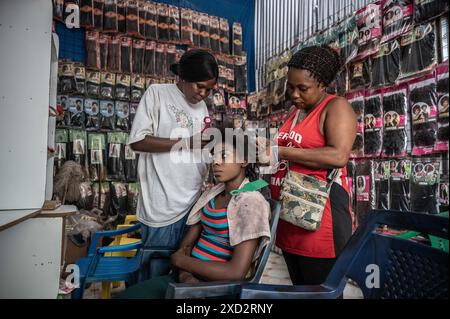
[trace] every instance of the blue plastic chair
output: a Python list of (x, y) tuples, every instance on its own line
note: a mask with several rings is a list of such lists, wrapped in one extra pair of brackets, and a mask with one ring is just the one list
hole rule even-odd
[(234, 297), (238, 298), (242, 285), (248, 283), (258, 283), (260, 280), (275, 240), (275, 236), (281, 207), (280, 203), (271, 200), (269, 202), (271, 206), (271, 219), (270, 224), (271, 240), (265, 247), (257, 264), (253, 275), (251, 279), (245, 281), (225, 282), (203, 282), (195, 284), (179, 283), (170, 283), (166, 293), (166, 299), (186, 299), (207, 298), (230, 297)]
[[(342, 295), (348, 279), (352, 279), (358, 284), (366, 299), (404, 299), (425, 298), (429, 299), (448, 298), (449, 276), (449, 264), (448, 253), (425, 244), (384, 234), (377, 232), (377, 228), (382, 225), (387, 225), (396, 229), (402, 229), (413, 230), (443, 238), (448, 239), (448, 219), (436, 216), (409, 212), (383, 211), (370, 211), (366, 221), (356, 231), (337, 260), (324, 284), (318, 285), (290, 286), (280, 285), (266, 285), (250, 284), (242, 286), (241, 299), (335, 299)], [(379, 285), (374, 287), (370, 284), (377, 283), (373, 280), (375, 273), (373, 269), (379, 269)], [(374, 264), (379, 268), (372, 268)]]
[[(83, 295), (85, 285), (90, 282), (109, 281), (125, 281), (126, 285), (131, 285), (137, 282), (137, 274), (141, 264), (142, 252), (142, 241), (131, 244), (112, 246), (98, 247), (101, 237), (113, 237), (137, 231), (141, 229), (141, 223), (135, 225), (121, 230), (105, 231), (94, 232), (88, 252), (88, 256), (77, 260), (76, 265), (79, 265), (80, 275), (80, 287), (76, 289), (72, 292), (72, 299), (81, 299)], [(134, 257), (113, 257), (105, 256), (105, 253), (118, 252), (130, 250), (136, 249), (136, 253)]]

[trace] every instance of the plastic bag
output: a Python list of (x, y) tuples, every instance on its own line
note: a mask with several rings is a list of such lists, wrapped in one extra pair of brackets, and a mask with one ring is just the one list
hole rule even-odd
[(111, 182), (111, 206), (112, 214), (118, 216), (117, 222), (122, 225), (127, 214), (127, 201), (128, 203), (127, 195), (127, 191), (126, 184), (121, 182)]
[(131, 73), (132, 67), (132, 57), (131, 53), (132, 47), (132, 38), (128, 37), (121, 37), (120, 56), (120, 66), (121, 72), (126, 73)]
[(243, 41), (242, 34), (242, 27), (240, 23), (235, 22), (234, 24), (233, 22), (233, 41), (232, 54), (234, 55), (241, 56), (242, 54)]
[(139, 9), (137, 1), (132, 0), (128, 0), (126, 4), (126, 32), (128, 36), (139, 36), (139, 24), (138, 20), (139, 16)]
[(74, 74), (76, 85), (76, 94), (84, 95), (86, 91), (85, 84), (85, 77), (86, 77), (84, 65), (80, 63), (75, 63), (74, 66)]
[(410, 211), (410, 187), (411, 165), (411, 161), (407, 159), (397, 160), (389, 160), (390, 187), (390, 201), (392, 210), (403, 211)]
[(116, 35), (113, 36), (109, 38), (107, 52), (108, 50), (107, 59), (107, 70), (111, 72), (119, 72), (120, 70), (120, 52), (121, 50), (120, 45), (121, 41), (120, 40), (120, 36)]
[(58, 78), (59, 76), (58, 85), (58, 92), (64, 94), (76, 92), (77, 88), (76, 83), (74, 69), (74, 63), (72, 62), (68, 62), (60, 61), (58, 64)]
[(398, 77), (400, 72), (400, 47), (398, 42), (399, 41), (396, 40), (382, 44), (379, 52), (372, 57), (372, 81), (371, 83), (372, 87), (376, 87), (390, 85), (394, 84)]
[(128, 198), (127, 208), (128, 214), (136, 214), (139, 195), (139, 187), (138, 183), (128, 183), (127, 188), (128, 193), (127, 200)]
[(371, 92), (366, 96), (364, 106), (364, 153), (365, 157), (377, 157), (381, 155), (382, 148), (383, 126), (383, 113), (382, 106), (381, 95), (379, 91)]
[(181, 17), (181, 43), (189, 45), (193, 44), (193, 27), (192, 14), (192, 10), (181, 8), (180, 7)]
[(220, 53), (220, 21), (218, 17), (211, 16), (210, 19), (210, 39), (211, 47), (212, 51), (216, 53)]
[(200, 41), (200, 47), (207, 50), (211, 49), (210, 36), (210, 24), (209, 19), (210, 19), (208, 15), (204, 13), (200, 13), (199, 21)]
[(155, 75), (155, 58), (156, 42), (154, 41), (147, 41), (146, 44), (144, 58), (144, 73), (147, 75)]
[(122, 34), (126, 33), (126, 1), (124, 0), (117, 0), (117, 12), (118, 28), (118, 32)]
[(437, 112), (437, 104), (436, 81), (434, 74), (430, 74), (421, 78), (411, 81), (409, 85), (411, 113), (412, 119), (413, 144), (412, 155), (424, 155), (433, 153), (434, 147), (436, 142), (437, 126), (436, 120)]
[(383, 96), (384, 127), (383, 144), (383, 149), (382, 156), (387, 157), (404, 157), (407, 153), (407, 129), (408, 115), (407, 111), (408, 107), (407, 100), (407, 88), (404, 86), (390, 88), (384, 91)]
[[(80, 0), (80, 26), (86, 28), (92, 28), (94, 25), (94, 11), (93, 0)], [(62, 0), (60, 1), (63, 2)]]
[(86, 70), (86, 92), (89, 97), (99, 97), (100, 95), (100, 87), (101, 73), (97, 71)]
[(148, 2), (144, 5), (147, 7), (147, 15), (146, 19), (147, 21), (146, 25), (145, 34), (147, 39), (157, 40), (157, 22), (158, 24), (157, 17), (157, 6), (154, 2)]
[(178, 7), (169, 5), (168, 7), (169, 23), (169, 41), (176, 43), (180, 42), (180, 14), (179, 9)]
[(106, 171), (106, 151), (105, 135), (98, 133), (88, 133), (88, 150), (89, 170), (89, 174), (91, 181), (105, 181), (107, 176)]
[(87, 131), (93, 131), (98, 130), (99, 126), (100, 119), (99, 118), (99, 104), (98, 100), (92, 99), (85, 99), (84, 103), (84, 107), (86, 119), (86, 124), (85, 126)]
[(375, 183), (376, 205), (376, 209), (380, 209), (387, 210), (390, 208), (390, 188), (389, 177), (390, 179), (389, 168), (390, 168), (389, 161), (374, 161), (375, 169)]
[(104, 9), (104, 22), (103, 31), (106, 32), (114, 32), (112, 33), (118, 32), (118, 26), (117, 5), (117, 1), (115, 0), (105, 0)]
[(114, 130), (115, 128), (115, 120), (114, 105), (114, 101), (110, 100), (101, 100), (100, 103), (100, 129), (103, 130)]
[(85, 42), (86, 50), (86, 67), (88, 68), (97, 69), (95, 70), (100, 69), (100, 55), (99, 36), (99, 32), (95, 31), (86, 31), (86, 38)]
[(55, 132), (55, 146), (54, 167), (55, 165), (54, 175), (56, 176), (62, 166), (67, 159), (68, 161), (68, 155), (67, 155), (69, 139), (68, 135), (68, 131), (64, 129), (56, 129)]
[(349, 75), (350, 89), (356, 89), (369, 86), (371, 82), (370, 75), (370, 60), (366, 58), (366, 60), (354, 62), (349, 65)]
[(357, 161), (356, 170), (355, 176), (356, 176), (355, 182), (356, 192), (356, 209), (355, 213), (357, 218), (358, 224), (363, 223), (369, 210), (375, 209), (376, 203), (374, 177), (374, 160), (365, 160), (363, 161)]
[(449, 11), (449, 5), (448, 1), (434, 0), (414, 0), (414, 18), (416, 23), (419, 23), (430, 20), (444, 13)]
[(434, 25), (430, 23), (430, 24), (416, 26), (413, 30), (402, 36), (400, 41), (401, 51), (400, 66), (401, 78), (412, 76), (419, 73), (425, 72), (432, 69), (436, 62), (435, 38), (436, 38)]
[(82, 97), (70, 97), (69, 99), (69, 103), (68, 112), (65, 112), (65, 121), (67, 126), (75, 128), (84, 128), (85, 116), (84, 117), (83, 103), (84, 101)]
[(101, 73), (101, 86), (100, 97), (106, 99), (113, 99), (114, 97), (115, 86), (116, 80), (116, 74), (105, 71), (104, 71), (102, 72)]
[(108, 178), (111, 180), (116, 180), (120, 181), (124, 180), (124, 144), (126, 143), (127, 135), (121, 132), (108, 132), (107, 135), (108, 149), (107, 164)]
[(69, 129), (69, 156), (70, 160), (74, 161), (79, 164), (86, 170), (87, 164), (86, 156), (87, 152), (86, 148), (87, 144), (87, 138), (86, 131), (81, 130)]
[(220, 49), (221, 53), (225, 54), (229, 54), (230, 53), (229, 36), (229, 24), (227, 19), (222, 18), (221, 17), (219, 21), (220, 31)]
[(142, 76), (138, 74), (133, 74), (131, 77), (131, 100), (135, 102), (139, 102), (145, 92), (145, 77)]
[(345, 96), (352, 107), (357, 117), (357, 124), (356, 137), (352, 149), (350, 156), (352, 158), (362, 158), (364, 155), (364, 99), (365, 99), (364, 95), (364, 91), (359, 91), (355, 92), (349, 93)]
[(56, 119), (56, 128), (60, 128), (65, 126), (65, 111), (66, 113), (68, 107), (69, 101), (68, 102), (69, 97), (65, 95), (59, 95), (57, 96)]
[(432, 214), (437, 214), (439, 211), (438, 207), (439, 203), (439, 191), (438, 191), (440, 171), (440, 163), (439, 159), (421, 159), (417, 158), (413, 160), (411, 188), (411, 210), (414, 212), (422, 212)]
[(130, 75), (126, 74), (117, 74), (115, 95), (117, 99), (127, 101), (130, 99), (130, 93), (131, 79)]
[(104, 4), (104, 0), (94, 0), (94, 28), (99, 31), (101, 31), (103, 27), (103, 18)]
[(157, 43), (156, 47), (155, 56), (155, 75), (160, 77), (164, 77), (166, 76), (166, 72), (165, 72), (167, 68), (166, 65), (167, 65), (166, 61), (167, 57), (167, 51), (166, 53), (167, 48), (166, 44), (161, 43)]
[(438, 104), (439, 115), (438, 118), (438, 124), (437, 141), (435, 147), (435, 151), (448, 151), (449, 147), (449, 64), (441, 64), (436, 69)]
[(137, 172), (138, 158), (137, 154), (133, 151), (129, 145), (125, 145), (125, 178), (127, 182), (134, 182), (138, 181), (138, 174)]
[(116, 129), (124, 131), (128, 131), (130, 130), (129, 121), (129, 102), (117, 101), (116, 102), (116, 108), (115, 106), (116, 114)]
[(142, 74), (143, 72), (144, 55), (145, 47), (145, 40), (135, 39), (133, 40), (132, 55), (132, 71), (133, 73)]
[(413, 23), (413, 0), (386, 0), (383, 5), (383, 31), (382, 42), (388, 41), (411, 30)]
[(362, 59), (377, 52), (378, 51), (381, 38), (382, 34), (382, 7), (383, 1), (377, 1), (366, 6), (360, 9), (356, 13), (356, 18), (358, 27), (359, 37), (358, 44), (359, 48), (358, 53), (356, 59)]
[(167, 4), (157, 3), (158, 23), (158, 40), (161, 41), (169, 41), (169, 10)]

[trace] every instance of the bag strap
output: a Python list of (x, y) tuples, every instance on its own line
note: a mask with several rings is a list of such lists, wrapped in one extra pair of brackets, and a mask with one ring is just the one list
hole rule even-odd
[[(290, 134), (297, 123), (298, 121), (298, 119), (300, 115), (300, 110), (297, 110), (289, 131), (289, 136)], [(286, 177), (289, 174), (290, 170), (290, 162), (288, 161), (286, 170), (287, 168)]]

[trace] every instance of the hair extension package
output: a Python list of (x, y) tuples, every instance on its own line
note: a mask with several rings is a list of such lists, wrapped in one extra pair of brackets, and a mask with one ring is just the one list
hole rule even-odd
[(92, 186), (90, 182), (84, 182), (80, 184), (80, 198), (76, 204), (77, 208), (87, 210), (91, 210), (93, 207), (94, 195), (92, 190)]
[(102, 71), (104, 72), (101, 72), (101, 82), (100, 97), (106, 99), (112, 99), (114, 98), (114, 94), (116, 81), (116, 75), (117, 74), (106, 71)]
[(87, 135), (85, 130), (69, 129), (69, 158), (74, 161), (81, 165), (86, 175), (88, 171), (87, 166), (86, 156), (87, 152), (86, 148), (87, 144)]
[(175, 6), (170, 5), (168, 6), (169, 20), (169, 40), (173, 43), (179, 43), (180, 41), (180, 13), (179, 8)]
[(157, 3), (158, 31), (158, 40), (161, 41), (165, 41), (165, 42), (169, 41), (169, 9), (167, 5), (161, 3)]
[(145, 40), (137, 39), (133, 39), (132, 50), (132, 71), (133, 73), (142, 74), (144, 70), (143, 69), (144, 60), (145, 44)]
[(89, 97), (91, 97), (95, 98), (100, 96), (100, 92), (101, 74), (99, 71), (87, 70), (86, 73), (86, 92)]
[(74, 74), (76, 85), (76, 94), (84, 95), (86, 91), (85, 80), (86, 76), (85, 72), (85, 68), (83, 64), (79, 63), (74, 63)]
[(354, 160), (349, 160), (347, 164), (347, 176), (349, 192), (350, 201), (353, 215), (356, 211), (356, 191), (355, 187), (356, 173), (356, 161)]
[(110, 100), (101, 100), (100, 103), (100, 127), (98, 127), (102, 130), (114, 130), (115, 128), (115, 120), (114, 105), (114, 101)]
[(65, 127), (65, 114), (67, 111), (69, 100), (68, 102), (69, 97), (65, 95), (57, 95), (57, 104), (56, 109), (57, 113), (56, 118), (56, 127), (59, 128)]
[[(52, 1), (53, 7), (53, 17), (55, 20), (62, 21), (64, 20), (64, 11), (65, 9), (64, 4), (64, 0), (54, 0)], [(91, 2), (93, 1), (91, 0), (90, 0)], [(83, 16), (82, 14), (81, 16)], [(83, 0), (82, 1), (83, 3)]]
[(229, 24), (227, 19), (222, 18), (221, 17), (219, 21), (220, 27), (220, 49), (221, 53), (225, 54), (229, 54), (230, 53), (229, 42)]
[(349, 74), (350, 89), (352, 90), (360, 88), (368, 87), (371, 83), (370, 74), (370, 59), (364, 59), (366, 60), (357, 61), (352, 63), (348, 66)]
[(94, 0), (93, 6), (94, 4), (94, 28), (97, 30), (102, 31), (103, 25), (103, 20), (104, 4), (104, 0)]
[(154, 41), (147, 41), (145, 46), (144, 61), (144, 73), (147, 75), (151, 75), (149, 76), (155, 75), (155, 58), (156, 42)]
[(220, 21), (218, 17), (211, 16), (210, 19), (210, 38), (211, 48), (214, 53), (220, 53)]
[(122, 181), (125, 179), (124, 168), (124, 156), (125, 150), (124, 150), (127, 139), (127, 134), (123, 132), (108, 132), (107, 135), (108, 149), (107, 164), (108, 180), (117, 180)]
[(145, 38), (153, 40), (157, 40), (157, 30), (158, 26), (157, 15), (157, 5), (153, 2), (147, 1), (144, 5), (146, 8), (146, 19), (145, 34)]
[(127, 207), (128, 214), (136, 214), (140, 188), (138, 183), (128, 183), (127, 192), (128, 197), (127, 195), (128, 200)]
[(133, 151), (129, 145), (125, 145), (125, 178), (127, 182), (136, 182), (138, 179), (137, 167), (138, 163), (138, 155)]
[(117, 12), (118, 28), (118, 32), (122, 34), (125, 33), (126, 33), (126, 0), (117, 0)]
[(416, 23), (420, 23), (429, 20), (442, 14), (449, 11), (449, 5), (448, 1), (436, 0), (414, 0), (414, 18)]
[(242, 27), (240, 23), (235, 22), (234, 24), (233, 22), (233, 39), (232, 54), (235, 55), (240, 56), (242, 55), (243, 39), (242, 31)]
[(439, 65), (436, 69), (437, 88), (438, 100), (438, 109), (439, 113), (438, 118), (438, 124), (437, 141), (435, 147), (435, 151), (441, 152), (442, 151), (449, 151), (449, 63)]
[(118, 217), (117, 221), (120, 225), (124, 222), (127, 211), (127, 201), (128, 203), (127, 194), (126, 183), (120, 182), (111, 182), (110, 188), (111, 192), (111, 206), (112, 214)]
[(390, 176), (389, 169), (389, 161), (375, 161), (374, 164), (375, 194), (376, 194), (376, 209), (381, 209), (386, 210), (390, 209), (390, 185), (389, 180)]
[(400, 46), (397, 40), (393, 40), (393, 41), (382, 44), (380, 48), (379, 52), (372, 57), (372, 78), (371, 87), (377, 87), (389, 85), (394, 84), (398, 77), (400, 72)]
[(440, 180), (439, 189), (439, 194), (440, 212), (448, 211), (449, 207), (449, 176), (447, 175), (443, 175), (445, 176), (441, 176)]
[(100, 53), (99, 36), (99, 32), (95, 31), (86, 31), (86, 37), (85, 41), (86, 49), (86, 67), (89, 68), (96, 69), (100, 69)]
[(91, 181), (97, 181), (102, 180), (103, 182), (106, 178), (106, 150), (105, 135), (100, 133), (88, 133), (88, 149), (89, 169), (89, 173)]
[(416, 158), (413, 162), (411, 189), (411, 210), (414, 212), (422, 212), (432, 214), (436, 214), (440, 211), (438, 209), (439, 199), (439, 194), (438, 190), (440, 173), (440, 160), (437, 158)]
[(58, 64), (58, 92), (64, 94), (76, 92), (77, 90), (75, 75), (74, 64), (73, 62), (68, 62), (60, 61)]
[(355, 175), (356, 177), (355, 183), (356, 191), (356, 216), (359, 225), (364, 221), (369, 210), (375, 209), (376, 205), (375, 198), (374, 169), (374, 160), (357, 160), (356, 171)]
[(107, 59), (107, 70), (111, 72), (119, 72), (120, 70), (120, 62), (121, 44), (121, 40), (119, 35), (113, 35), (108, 43), (108, 47), (107, 52), (108, 50)]
[(383, 127), (383, 118), (382, 101), (381, 90), (371, 91), (367, 92), (364, 105), (364, 153), (365, 157), (377, 157), (381, 155), (382, 149)]
[(158, 43), (156, 44), (155, 57), (155, 75), (159, 77), (164, 77), (166, 76), (167, 64), (166, 62), (167, 58), (167, 45), (163, 43)]
[(65, 121), (67, 126), (75, 128), (84, 128), (85, 118), (83, 107), (84, 101), (83, 97), (70, 97), (69, 100), (68, 112), (65, 112)]
[(133, 0), (128, 0), (126, 4), (126, 32), (128, 36), (134, 36), (138, 37), (140, 35), (139, 32), (139, 9), (138, 2)]
[(340, 55), (341, 65), (344, 65), (351, 61), (354, 57), (355, 58), (358, 52), (358, 40), (359, 42), (358, 33), (358, 27), (356, 21), (356, 17), (352, 16), (341, 23), (338, 28), (338, 46), (340, 49)]
[(436, 123), (437, 111), (436, 78), (434, 74), (430, 74), (421, 78), (413, 80), (409, 83), (410, 101), (411, 108), (413, 143), (412, 155), (419, 156), (433, 153), (436, 141), (437, 131), (437, 121)]
[(55, 153), (54, 162), (55, 170), (54, 174), (56, 175), (64, 163), (68, 158), (67, 155), (69, 139), (68, 135), (68, 131), (64, 129), (56, 129), (55, 132)]
[(394, 38), (407, 32), (412, 28), (413, 24), (413, 0), (386, 0), (383, 5), (383, 31), (382, 42), (388, 41)]
[(429, 24), (419, 25), (401, 37), (400, 43), (401, 51), (400, 66), (401, 78), (409, 77), (432, 69), (436, 62), (436, 56), (435, 39), (436, 37), (434, 24), (430, 23)]
[(121, 72), (126, 73), (131, 73), (132, 69), (132, 48), (133, 38), (124, 36), (120, 38), (120, 68)]
[(201, 47), (200, 46), (200, 25), (199, 21), (200, 17), (201, 16), (199, 12), (193, 11), (192, 12), (192, 23), (193, 33), (192, 31), (193, 37), (193, 46), (197, 48)]
[(407, 153), (407, 144), (408, 138), (407, 129), (408, 115), (407, 111), (408, 107), (407, 100), (407, 86), (404, 85), (391, 87), (383, 90), (383, 115), (384, 123), (383, 146), (382, 157), (404, 157)]
[(181, 43), (189, 45), (193, 45), (193, 27), (192, 14), (192, 10), (187, 9), (183, 8), (180, 8), (181, 14), (180, 12), (181, 18)]
[(125, 131), (126, 132), (130, 130), (129, 119), (129, 109), (130, 109), (128, 101), (116, 101), (115, 104), (116, 120), (116, 124), (115, 126), (117, 130)]
[(80, 0), (80, 26), (81, 26), (88, 29), (93, 27), (94, 25), (94, 15), (93, 0)]
[(199, 28), (200, 32), (199, 36), (200, 42), (200, 47), (207, 50), (211, 49), (210, 36), (210, 17), (205, 13), (199, 13)]
[(91, 99), (87, 98), (84, 102), (84, 108), (86, 119), (86, 124), (85, 126), (87, 131), (94, 131), (98, 130), (99, 126), (100, 119), (99, 118), (99, 101), (95, 99)]
[[(234, 66), (235, 82), (234, 87), (235, 85), (235, 91), (238, 93), (246, 93), (247, 91), (247, 58), (245, 53), (244, 51), (241, 57), (237, 56), (234, 58), (235, 62)], [(285, 90), (285, 86), (283, 86), (282, 91), (283, 92), (277, 92), (279, 97), (280, 95), (284, 97)]]
[(111, 40), (111, 37), (105, 34), (101, 33), (99, 36), (99, 50), (100, 68), (101, 70), (105, 70), (107, 69), (108, 55), (108, 45)]
[(132, 74), (131, 79), (131, 100), (134, 102), (139, 102), (141, 99), (145, 91), (145, 77), (142, 76), (138, 74)]
[(357, 91), (346, 94), (346, 98), (352, 107), (357, 117), (357, 125), (356, 138), (354, 142), (350, 156), (352, 158), (360, 158), (364, 157), (364, 110), (365, 90), (360, 90), (362, 91)]
[(410, 211), (410, 188), (411, 166), (411, 160), (407, 159), (393, 159), (389, 161), (390, 189), (390, 209), (400, 211)]
[(111, 32), (115, 33), (118, 32), (118, 26), (117, 5), (117, 0), (105, 0), (104, 7), (104, 20), (103, 31), (106, 32)]
[(128, 74), (117, 74), (116, 77), (116, 86), (115, 93), (116, 99), (121, 100), (128, 101), (130, 98), (130, 94), (131, 76)]
[(359, 9), (356, 13), (357, 25), (358, 25), (359, 39), (358, 43), (359, 47), (359, 51), (356, 59), (362, 59), (377, 52), (379, 48), (380, 41), (382, 34), (382, 7), (383, 1), (378, 1), (373, 3), (372, 3), (363, 8)]
[(99, 183), (93, 183), (92, 188), (94, 195), (93, 206), (96, 207), (102, 211), (105, 218), (106, 219), (110, 214), (111, 204), (110, 206), (111, 201), (110, 192), (110, 186), (108, 182), (103, 182)]

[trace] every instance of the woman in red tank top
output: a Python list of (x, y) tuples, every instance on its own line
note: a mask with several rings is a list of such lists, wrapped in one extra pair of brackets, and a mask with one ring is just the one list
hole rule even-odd
[[(281, 161), (278, 172), (272, 176), (271, 190), (273, 198), (278, 199), (281, 184), (286, 172), (286, 165), (290, 165), (290, 170), (314, 176), (325, 181), (331, 169), (342, 168), (342, 174), (333, 184), (327, 204), (324, 211), (320, 228), (315, 231), (309, 231), (291, 224), (283, 220), (279, 221), (276, 243), (282, 250), (289, 270), (290, 276), (294, 284), (320, 284), (324, 282), (336, 259), (351, 235), (352, 227), (347, 179), (346, 166), (356, 134), (356, 117), (349, 103), (343, 98), (326, 94), (326, 88), (334, 79), (340, 68), (339, 56), (332, 48), (315, 46), (303, 49), (295, 54), (289, 63), (287, 92), (296, 108), (281, 128), (275, 142), (278, 146), (278, 160)], [(290, 130), (297, 111), (305, 114)]]

